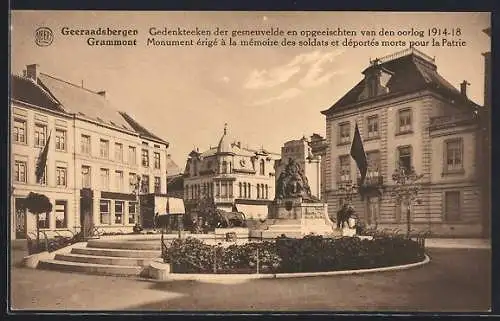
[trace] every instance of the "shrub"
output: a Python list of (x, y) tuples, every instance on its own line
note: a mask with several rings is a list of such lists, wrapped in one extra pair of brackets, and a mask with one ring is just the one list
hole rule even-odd
[(416, 242), (402, 237), (386, 236), (376, 238), (372, 240), (362, 240), (356, 237), (346, 237), (338, 239), (324, 238), (322, 236), (310, 235), (300, 239), (294, 239), (281, 236), (274, 241), (268, 241), (238, 245), (234, 244), (225, 248), (219, 245), (208, 245), (195, 238), (179, 239), (174, 240), (164, 253), (164, 261), (172, 264), (173, 271), (179, 273), (213, 273), (215, 268), (218, 273), (255, 273), (257, 269), (257, 249), (259, 257), (259, 272), (263, 273), (276, 272), (316, 272), (355, 269), (373, 268), (412, 263), (422, 260), (425, 254), (421, 246)]

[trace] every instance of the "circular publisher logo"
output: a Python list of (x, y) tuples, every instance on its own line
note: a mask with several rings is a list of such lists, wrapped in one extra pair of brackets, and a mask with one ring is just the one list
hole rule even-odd
[(39, 46), (48, 46), (52, 44), (54, 37), (53, 33), (51, 29), (47, 27), (41, 27), (36, 30), (35, 35), (35, 43)]

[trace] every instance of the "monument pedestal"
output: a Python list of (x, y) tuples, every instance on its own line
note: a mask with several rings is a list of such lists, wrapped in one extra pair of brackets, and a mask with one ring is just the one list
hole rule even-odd
[(333, 222), (328, 218), (327, 204), (319, 202), (305, 202), (300, 198), (279, 199), (274, 201), (269, 207), (268, 225), (266, 229), (252, 231), (250, 235), (255, 237), (270, 238), (274, 238), (283, 235), (289, 237), (300, 238), (306, 235), (312, 234), (321, 235), (328, 235), (339, 234)]

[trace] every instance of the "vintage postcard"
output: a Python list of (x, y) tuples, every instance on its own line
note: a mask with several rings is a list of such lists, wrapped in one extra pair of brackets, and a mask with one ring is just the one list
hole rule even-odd
[(384, 12), (102, 11), (12, 11), (10, 17), (9, 202), (9, 311), (140, 311), (315, 312), (488, 312), (491, 308), (491, 114), (491, 25), (489, 12)]

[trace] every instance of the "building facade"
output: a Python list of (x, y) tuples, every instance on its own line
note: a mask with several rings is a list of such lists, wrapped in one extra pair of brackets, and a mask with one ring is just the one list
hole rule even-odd
[(231, 140), (226, 126), (217, 146), (202, 152), (194, 150), (189, 154), (184, 174), (184, 200), (186, 204), (186, 210), (197, 203), (198, 199), (212, 198), (217, 208), (227, 211), (239, 211), (244, 213), (247, 219), (265, 219), (268, 213), (267, 206), (274, 199), (275, 187), (275, 179), (274, 162), (279, 158), (278, 154), (272, 153), (263, 149), (255, 150), (242, 146), (241, 142)]
[[(103, 231), (131, 231), (134, 225), (141, 222), (139, 196), (151, 194), (166, 195), (166, 162), (168, 143), (150, 132), (140, 125), (128, 114), (115, 110), (105, 97), (105, 92), (95, 92), (41, 72), (38, 65), (28, 65), (23, 76), (12, 75), (11, 110), (11, 209), (12, 215), (11, 238), (33, 237), (37, 224), (42, 232), (52, 231), (61, 234), (68, 232), (79, 233), (83, 226), (96, 227)], [(53, 205), (53, 212), (40, 215), (39, 223), (23, 206), (23, 201), (30, 191), (46, 195)], [(35, 172), (36, 164), (41, 151), (48, 141), (48, 154), (44, 177), (40, 183), (36, 181)]]
[(405, 50), (373, 61), (363, 72), (363, 79), (327, 110), (322, 112), (326, 117), (326, 137), (328, 144), (325, 164), (326, 192), (330, 217), (334, 217), (335, 213), (346, 200), (353, 186), (358, 188), (359, 170), (349, 153), (356, 124), (359, 128), (368, 162), (368, 170), (364, 185), (355, 191), (364, 193), (354, 195), (352, 202), (355, 209), (368, 226), (374, 227), (407, 230), (406, 214), (407, 204), (397, 203), (390, 191), (395, 187), (391, 177), (398, 167), (412, 168), (424, 177), (419, 181), (421, 204), (411, 204), (410, 217), (411, 228), (417, 231), (430, 231), (436, 235), (478, 236), (482, 233), (481, 204), (481, 191), (477, 167), (478, 115), (479, 106), (466, 97), (467, 82), (462, 83), (460, 91), (438, 74), (434, 59), (413, 48)]

